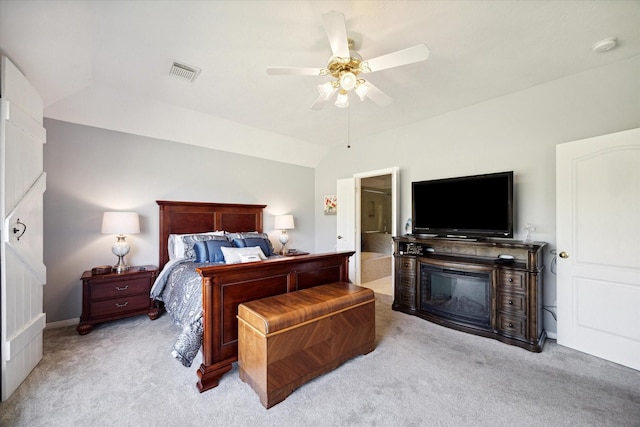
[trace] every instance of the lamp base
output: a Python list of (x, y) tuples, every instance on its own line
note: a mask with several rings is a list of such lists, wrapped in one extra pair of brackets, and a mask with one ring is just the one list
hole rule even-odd
[(112, 271), (116, 273), (122, 273), (128, 271), (131, 267), (125, 263), (124, 260), (124, 256), (120, 256), (119, 255), (117, 264), (113, 266)]
[(289, 237), (286, 230), (282, 230), (282, 232), (280, 236), (279, 235), (279, 240), (282, 245), (282, 248), (280, 252), (280, 255), (286, 255), (287, 253), (286, 245), (289, 239)]
[(124, 256), (128, 254), (130, 250), (130, 247), (126, 240), (124, 235), (118, 235), (117, 240), (112, 247), (112, 253), (118, 257), (118, 261), (116, 265), (113, 266), (113, 272), (122, 273), (126, 271), (130, 268), (124, 260)]

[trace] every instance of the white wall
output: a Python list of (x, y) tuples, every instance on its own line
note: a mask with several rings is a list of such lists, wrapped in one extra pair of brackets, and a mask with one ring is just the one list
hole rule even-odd
[(115, 263), (117, 259), (110, 251), (115, 237), (100, 234), (102, 212), (109, 210), (133, 210), (140, 214), (141, 234), (126, 237), (133, 248), (125, 260), (131, 265), (158, 264), (158, 208), (155, 200), (204, 201), (208, 202), (265, 204), (264, 231), (269, 233), (275, 247), (279, 248), (278, 231), (273, 230), (273, 216), (286, 213), (294, 214), (296, 229), (290, 231), (290, 247), (311, 251), (314, 245), (313, 169), (195, 146), (46, 119), (45, 124), (48, 139), (44, 151), (44, 168), (47, 173), (47, 189), (44, 196), (44, 260), (47, 267), (47, 282), (44, 292), (44, 308), (48, 322), (58, 322), (81, 317), (81, 274), (95, 266)]
[[(322, 195), (336, 193), (336, 180), (364, 172), (399, 166), (401, 186), (399, 223), (402, 228), (411, 211), (411, 181), (423, 180), (513, 170), (515, 174), (515, 239), (524, 239), (523, 226), (530, 222), (538, 229), (532, 234), (535, 240), (548, 242), (545, 259), (546, 267), (544, 293), (544, 305), (555, 306), (556, 282), (550, 268), (554, 256), (549, 252), (555, 249), (555, 146), (560, 143), (640, 127), (640, 56), (618, 63), (554, 81), (365, 139), (353, 141), (350, 150), (343, 145), (335, 147), (315, 169), (316, 252), (335, 249), (336, 217), (322, 215)], [(545, 311), (544, 323), (548, 331), (555, 333), (556, 325), (552, 316)], [(358, 115), (356, 104), (351, 114)], [(352, 129), (352, 136), (358, 129)]]

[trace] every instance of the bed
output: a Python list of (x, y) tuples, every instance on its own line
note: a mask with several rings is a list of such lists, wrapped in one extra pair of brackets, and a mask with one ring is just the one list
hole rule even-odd
[[(216, 387), (221, 377), (232, 368), (232, 364), (237, 361), (237, 307), (243, 302), (339, 281), (348, 281), (348, 261), (353, 252), (341, 252), (292, 256), (272, 256), (256, 262), (229, 264), (214, 262), (195, 263), (188, 260), (177, 261), (170, 258), (170, 236), (221, 231), (228, 233), (263, 233), (263, 210), (266, 205), (230, 204), (174, 201), (157, 201), (159, 208), (159, 263), (161, 270), (158, 280), (173, 280), (171, 286), (156, 282), (152, 294), (172, 317), (180, 315), (188, 319), (176, 341), (193, 339), (191, 333), (201, 337), (202, 363), (197, 371), (197, 387), (200, 392)], [(193, 304), (186, 308), (181, 305), (185, 299), (191, 299)], [(176, 301), (171, 299), (171, 290), (180, 295)], [(179, 293), (179, 289), (184, 286), (190, 287), (190, 291)], [(190, 279), (181, 282), (181, 274)], [(186, 365), (190, 361), (180, 360)]]

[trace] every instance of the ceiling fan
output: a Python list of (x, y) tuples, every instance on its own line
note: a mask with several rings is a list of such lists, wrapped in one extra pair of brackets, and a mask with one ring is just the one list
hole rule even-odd
[(322, 109), (335, 93), (338, 93), (335, 104), (339, 108), (347, 108), (349, 104), (348, 92), (354, 91), (363, 102), (367, 98), (381, 106), (386, 106), (392, 101), (390, 97), (367, 80), (361, 77), (365, 74), (427, 60), (429, 55), (429, 51), (426, 45), (422, 44), (366, 60), (362, 59), (358, 53), (350, 50), (352, 42), (347, 36), (344, 14), (334, 11), (322, 13), (323, 24), (327, 34), (333, 55), (329, 59), (326, 68), (283, 67), (266, 69), (269, 75), (292, 75), (329, 76), (333, 78), (331, 81), (318, 85), (319, 97), (310, 107), (315, 110)]

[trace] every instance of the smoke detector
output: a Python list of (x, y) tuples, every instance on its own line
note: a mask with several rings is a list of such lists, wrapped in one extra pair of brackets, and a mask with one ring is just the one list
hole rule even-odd
[(187, 80), (191, 82), (195, 81), (199, 74), (201, 70), (198, 68), (182, 63), (176, 62), (174, 61), (169, 72), (170, 75)]
[(592, 50), (595, 52), (605, 52), (611, 50), (615, 48), (617, 44), (617, 38), (613, 37), (609, 38), (607, 38), (597, 42), (592, 46)]

